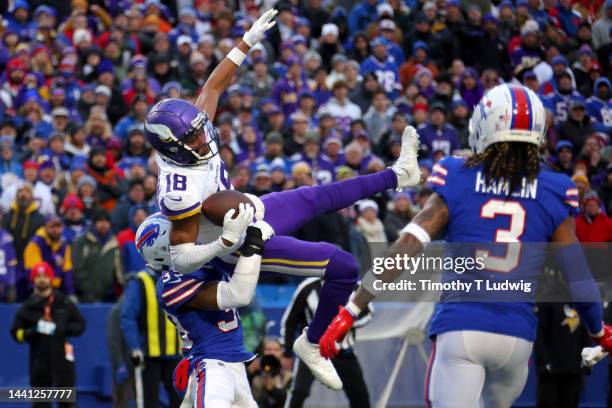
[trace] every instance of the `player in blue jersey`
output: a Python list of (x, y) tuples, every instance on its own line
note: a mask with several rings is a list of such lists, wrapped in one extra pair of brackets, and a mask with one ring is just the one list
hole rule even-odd
[[(189, 361), (188, 379), (185, 398), (181, 407), (217, 407), (222, 408), (239, 407), (251, 408), (257, 406), (251, 394), (244, 363), (252, 360), (255, 356), (244, 348), (242, 326), (236, 309), (249, 304), (255, 291), (259, 274), (264, 241), (261, 230), (254, 226), (248, 226), (237, 263), (229, 268), (217, 259), (192, 274), (180, 274), (171, 268), (171, 259), (168, 248), (171, 222), (160, 213), (150, 216), (139, 228), (136, 235), (136, 244), (139, 251), (146, 260), (149, 267), (162, 273), (156, 288), (157, 296), (162, 308), (177, 327), (182, 339), (184, 357)], [(253, 219), (253, 210), (242, 203), (237, 222)], [(235, 210), (230, 210), (227, 216), (231, 218)], [(179, 365), (178, 370), (186, 368)]]
[[(382, 256), (393, 257), (397, 254), (418, 255), (431, 238), (445, 231), (447, 242), (502, 243), (508, 247), (505, 256), (490, 256), (485, 265), (489, 276), (506, 276), (511, 279), (516, 268), (532, 277), (540, 272), (544, 261), (543, 257), (518, 258), (534, 248), (520, 243), (554, 242), (561, 243), (558, 253), (560, 266), (568, 282), (571, 294), (581, 318), (593, 339), (607, 351), (612, 350), (612, 328), (602, 325), (602, 310), (598, 291), (574, 232), (574, 215), (578, 206), (578, 192), (571, 180), (564, 174), (553, 172), (541, 167), (539, 149), (545, 131), (545, 110), (539, 98), (531, 91), (521, 86), (500, 85), (489, 91), (475, 108), (470, 124), (470, 143), (475, 155), (468, 159), (448, 157), (440, 161), (434, 169), (429, 181), (435, 192), (422, 210), (404, 229), (402, 235)], [(433, 344), (426, 381), (426, 404), (435, 407), (475, 407), (483, 403), (487, 407), (510, 407), (521, 392), (526, 381), (537, 321), (529, 297), (519, 302), (475, 302), (471, 293), (463, 293), (463, 301), (456, 301), (449, 292), (444, 292), (431, 321), (430, 332)], [(372, 291), (362, 284), (354, 297), (339, 313), (321, 338), (320, 345), (322, 355), (329, 358), (337, 353), (336, 342), (340, 341), (351, 327), (353, 320), (373, 299)], [(473, 281), (476, 273), (446, 270), (442, 280)], [(376, 278), (389, 282), (400, 276), (401, 270), (390, 269)]]
[(593, 125), (596, 130), (608, 133), (612, 133), (612, 86), (609, 79), (604, 77), (600, 77), (595, 81), (593, 89), (593, 96), (587, 99), (586, 104), (587, 111), (593, 122)]

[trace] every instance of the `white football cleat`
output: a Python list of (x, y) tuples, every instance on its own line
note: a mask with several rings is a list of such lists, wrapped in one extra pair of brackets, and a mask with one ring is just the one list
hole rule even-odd
[(421, 172), (418, 163), (418, 154), (420, 143), (419, 137), (416, 129), (411, 126), (407, 126), (402, 134), (400, 155), (396, 163), (391, 166), (391, 169), (396, 173), (398, 181), (397, 189), (402, 189), (408, 187), (415, 186), (419, 184), (421, 180)]
[(331, 389), (337, 391), (341, 390), (343, 386), (342, 382), (335, 369), (331, 361), (321, 356), (319, 346), (318, 344), (309, 343), (306, 334), (307, 327), (300, 336), (294, 341), (293, 349), (295, 353), (301, 361), (305, 363), (312, 373), (322, 384)]

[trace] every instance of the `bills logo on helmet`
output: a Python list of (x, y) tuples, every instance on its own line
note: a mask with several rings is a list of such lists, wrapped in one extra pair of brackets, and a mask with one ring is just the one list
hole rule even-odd
[(142, 253), (142, 249), (146, 246), (151, 247), (159, 236), (160, 226), (159, 224), (149, 224), (143, 231), (141, 236), (136, 245), (138, 251)]

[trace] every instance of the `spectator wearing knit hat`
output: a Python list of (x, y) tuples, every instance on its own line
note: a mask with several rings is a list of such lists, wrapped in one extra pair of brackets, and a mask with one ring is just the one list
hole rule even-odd
[(455, 130), (452, 126), (446, 123), (446, 109), (443, 104), (435, 103), (430, 108), (431, 119), (428, 123), (421, 125), (418, 129), (420, 134), (422, 146), (426, 148), (430, 159), (438, 151), (442, 151), (445, 155), (449, 155), (454, 151), (460, 149), (459, 139)]
[(114, 233), (118, 233), (128, 227), (131, 221), (128, 215), (134, 206), (145, 206), (145, 193), (143, 181), (139, 179), (130, 181), (126, 194), (117, 204), (114, 208), (111, 213), (112, 228)]
[(570, 101), (567, 120), (561, 123), (559, 127), (559, 139), (571, 141), (577, 151), (580, 152), (588, 136), (593, 133), (593, 129), (590, 118), (586, 113), (585, 101), (583, 97), (579, 97)]
[(61, 289), (64, 294), (71, 295), (75, 294), (73, 275), (71, 246), (69, 242), (65, 241), (62, 234), (63, 230), (63, 224), (61, 218), (56, 215), (46, 217), (44, 226), (40, 227), (27, 245), (24, 251), (24, 269), (28, 275), (33, 267), (38, 263), (42, 261), (46, 262), (53, 268), (55, 277), (52, 283), (54, 288)]
[(119, 245), (116, 237), (112, 234), (110, 217), (106, 211), (100, 210), (93, 215), (92, 224), (87, 232), (73, 243), (73, 252), (74, 278), (77, 294), (80, 301), (85, 303), (90, 302), (113, 301), (117, 299), (117, 294), (121, 292), (124, 281), (123, 267)]
[(371, 255), (374, 256), (383, 249), (383, 244), (387, 242), (384, 225), (378, 217), (379, 208), (375, 201), (371, 200), (362, 200), (357, 203), (359, 212), (359, 216), (356, 221), (356, 229), (364, 236), (368, 243)]
[(63, 222), (64, 226), (62, 234), (65, 241), (72, 242), (85, 233), (89, 224), (84, 215), (84, 205), (81, 199), (75, 193), (68, 193), (63, 201), (59, 212), (63, 218)]
[(601, 201), (595, 192), (586, 193), (582, 201), (582, 210), (576, 219), (576, 235), (580, 242), (612, 242), (612, 219), (607, 216), (601, 209)]
[(408, 224), (415, 214), (412, 204), (412, 200), (408, 192), (398, 192), (393, 196), (392, 207), (385, 215), (384, 220), (385, 233), (389, 241), (392, 242), (397, 239), (402, 229)]
[(555, 150), (555, 154), (554, 163), (558, 169), (560, 171), (570, 176), (574, 173), (574, 151), (573, 146), (571, 142), (566, 140), (562, 140), (557, 143)]
[(17, 183), (16, 196), (10, 207), (4, 214), (2, 218), (2, 227), (6, 230), (13, 236), (19, 267), (23, 268), (23, 253), (26, 246), (35, 233), (44, 223), (44, 216), (39, 212), (38, 208), (39, 204), (34, 198), (32, 184), (25, 182)]
[(539, 62), (543, 60), (544, 55), (538, 38), (539, 28), (538, 24), (533, 20), (528, 20), (521, 28), (521, 44), (511, 52), (510, 58), (514, 76), (519, 76), (526, 70), (533, 69)]
[(361, 63), (361, 74), (364, 76), (371, 72), (375, 72), (382, 88), (387, 94), (390, 99), (395, 99), (399, 94), (399, 90), (401, 87), (399, 80), (399, 67), (393, 58), (389, 55), (387, 43), (389, 41), (385, 38), (380, 36), (372, 40), (370, 43), (372, 54)]
[(396, 110), (395, 106), (391, 104), (387, 97), (385, 92), (379, 91), (374, 93), (371, 107), (367, 111), (363, 116), (369, 138), (374, 146), (379, 146), (383, 135), (385, 133), (390, 129), (391, 124), (391, 120)]
[(90, 176), (94, 178), (97, 184), (97, 195), (101, 206), (108, 211), (112, 210), (121, 196), (124, 190), (124, 180), (116, 166), (109, 163), (104, 149), (96, 147), (90, 153), (88, 164), (88, 172)]
[(122, 117), (117, 123), (114, 128), (114, 135), (123, 140), (127, 138), (130, 127), (137, 125), (144, 125), (145, 116), (149, 106), (146, 99), (143, 95), (138, 95), (133, 100), (129, 114)]
[(605, 133), (612, 134), (612, 84), (608, 78), (600, 77), (595, 82), (593, 88), (593, 96), (587, 99), (586, 104), (587, 111), (593, 122), (594, 129)]

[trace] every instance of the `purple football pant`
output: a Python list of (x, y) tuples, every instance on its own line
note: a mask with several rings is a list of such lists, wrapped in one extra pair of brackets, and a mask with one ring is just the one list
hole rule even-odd
[(364, 198), (397, 186), (397, 178), (392, 170), (388, 169), (371, 175), (362, 176), (331, 184), (302, 188), (264, 195), (260, 197), (266, 208), (264, 220), (274, 228), (276, 235), (265, 243), (261, 270), (300, 276), (312, 276), (324, 278), (318, 306), (307, 333), (308, 340), (313, 343), (317, 343), (338, 310), (338, 306), (346, 303), (359, 278), (359, 269), (356, 259), (349, 253), (332, 244), (324, 242), (308, 242), (281, 235), (290, 233), (298, 229), (316, 216), (345, 208)]

